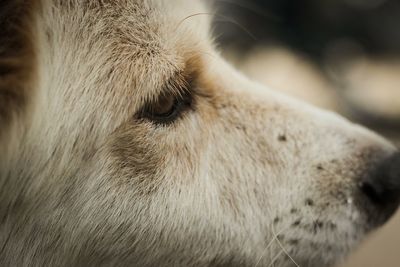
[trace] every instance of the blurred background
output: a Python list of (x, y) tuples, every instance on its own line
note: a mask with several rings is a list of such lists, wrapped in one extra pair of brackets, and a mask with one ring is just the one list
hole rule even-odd
[[(250, 77), (275, 90), (280, 90), (318, 106), (335, 111), (352, 120), (367, 126), (391, 139), (400, 147), (400, 1), (395, 0), (217, 0), (215, 4), (217, 12), (214, 22), (214, 34), (224, 56), (235, 66)], [(342, 267), (400, 267), (400, 212), (387, 225), (373, 234), (364, 244)]]

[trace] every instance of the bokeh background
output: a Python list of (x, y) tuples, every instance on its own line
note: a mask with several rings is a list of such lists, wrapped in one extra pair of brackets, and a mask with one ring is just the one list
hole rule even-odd
[[(275, 90), (280, 90), (318, 106), (335, 111), (352, 120), (367, 126), (391, 139), (400, 147), (400, 1), (396, 0), (215, 0), (214, 35), (222, 53), (227, 59), (251, 78), (260, 82)], [(371, 235), (361, 248), (352, 255), (342, 267), (400, 267), (400, 212), (388, 224)]]

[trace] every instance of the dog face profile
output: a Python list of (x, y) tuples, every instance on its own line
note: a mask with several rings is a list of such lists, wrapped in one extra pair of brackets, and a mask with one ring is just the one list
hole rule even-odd
[(181, 0), (106, 0), (84, 1), (39, 0), (35, 1), (5, 1), (0, 17), (2, 42), (0, 53), (0, 172), (1, 194), (0, 261), (2, 266), (317, 266), (331, 266), (339, 262), (373, 229), (385, 222), (397, 208), (400, 187), (399, 158), (395, 147), (377, 135), (332, 113), (315, 108), (265, 88), (245, 78), (222, 59), (212, 41), (210, 30), (211, 13), (207, 2)]

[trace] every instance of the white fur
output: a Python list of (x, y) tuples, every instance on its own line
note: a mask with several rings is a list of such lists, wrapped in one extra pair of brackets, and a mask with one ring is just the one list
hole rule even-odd
[[(357, 180), (371, 163), (392, 152), (394, 148), (380, 137), (333, 114), (308, 106), (249, 81), (226, 63), (214, 48), (209, 32), (210, 17), (206, 8), (198, 1), (169, 0), (73, 1), (41, 0), (34, 12), (34, 27), (36, 63), (34, 70), (37, 79), (28, 117), (20, 119), (21, 129), (8, 130), (19, 137), (4, 155), (0, 166), (2, 215), (0, 233), (2, 249), (0, 258), (1, 266), (290, 266), (329, 266), (341, 260), (364, 236), (368, 229), (366, 217), (353, 202)], [(147, 99), (165, 89), (162, 85), (173, 73), (190, 65), (195, 71), (196, 106), (171, 125), (162, 127), (135, 119), (135, 115)]]

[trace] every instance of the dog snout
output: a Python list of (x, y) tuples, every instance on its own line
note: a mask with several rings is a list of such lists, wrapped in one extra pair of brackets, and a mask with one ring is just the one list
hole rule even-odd
[(384, 160), (371, 172), (360, 181), (359, 188), (363, 197), (366, 201), (364, 201), (365, 208), (369, 211), (371, 219), (377, 224), (382, 224), (390, 218), (398, 208), (400, 200), (400, 153), (397, 153), (392, 156)]

